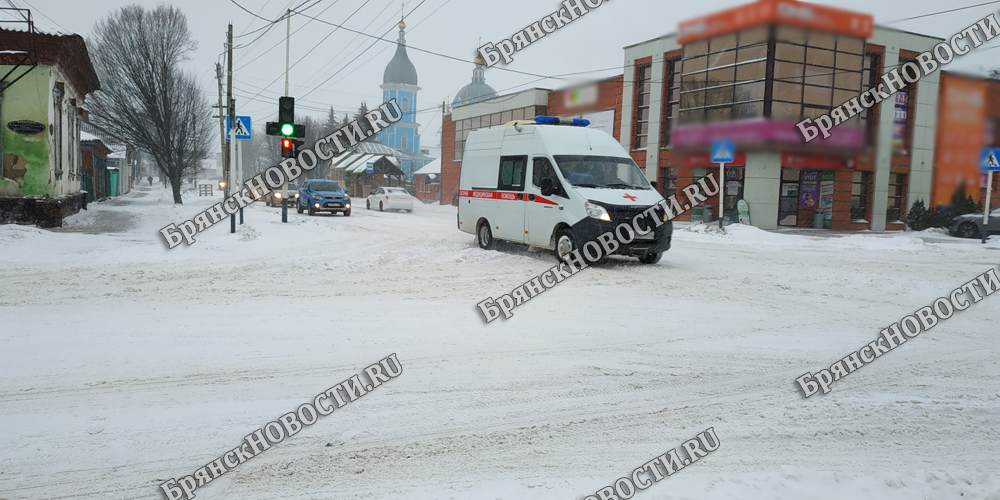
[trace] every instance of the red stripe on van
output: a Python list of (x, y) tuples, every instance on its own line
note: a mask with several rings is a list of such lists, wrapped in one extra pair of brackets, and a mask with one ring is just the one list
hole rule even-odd
[[(496, 191), (459, 190), (459, 198), (492, 199), (514, 201), (518, 201), (518, 195), (522, 195), (523, 201), (528, 201), (529, 195), (525, 193)], [(547, 205), (558, 205), (558, 203), (539, 196), (535, 195), (535, 202)]]

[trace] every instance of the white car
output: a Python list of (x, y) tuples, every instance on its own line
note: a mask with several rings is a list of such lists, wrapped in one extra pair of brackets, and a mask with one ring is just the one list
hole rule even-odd
[(391, 210), (404, 210), (411, 213), (413, 209), (413, 197), (405, 189), (398, 187), (379, 187), (367, 197), (366, 204), (367, 209), (371, 209), (376, 208), (380, 211)]

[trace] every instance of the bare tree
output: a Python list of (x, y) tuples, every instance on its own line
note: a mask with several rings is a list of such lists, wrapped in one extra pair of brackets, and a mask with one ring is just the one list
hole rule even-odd
[(102, 84), (102, 91), (95, 93), (91, 102), (93, 121), (113, 134), (123, 137), (148, 153), (163, 177), (170, 181), (175, 204), (182, 204), (181, 183), (185, 173), (196, 170), (209, 155), (211, 141), (214, 137), (210, 107), (194, 77), (181, 70), (180, 65), (196, 47), (187, 26), (186, 17), (176, 8), (164, 5), (148, 11), (138, 4), (124, 7), (98, 22), (88, 43), (94, 65)]

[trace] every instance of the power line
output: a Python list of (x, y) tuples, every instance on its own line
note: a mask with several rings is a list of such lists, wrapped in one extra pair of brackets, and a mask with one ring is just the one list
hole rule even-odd
[[(352, 47), (353, 43), (360, 37), (356, 33), (351, 40), (344, 44), (338, 52), (331, 60), (330, 64), (326, 65), (330, 68), (320, 68), (315, 73), (305, 80), (304, 86), (309, 86), (313, 82), (317, 80), (324, 71), (324, 69), (331, 69), (341, 63), (348, 56), (340, 57), (347, 52), (352, 52), (361, 46)], [(366, 24), (362, 31), (367, 31), (391, 5), (387, 3), (385, 7), (379, 12), (373, 16), (371, 20)], [(384, 24), (395, 25), (396, 21), (391, 18)]]
[(244, 11), (252, 16), (257, 18), (268, 22), (272, 22), (271, 20), (260, 16), (257, 14), (247, 9), (234, 0), (230, 0), (231, 4), (232, 3)]
[[(293, 64), (289, 68), (289, 69), (293, 68), (310, 54), (338, 30), (333, 30), (316, 44)], [(347, 17), (344, 22), (350, 19), (366, 5), (372, 0), (364, 0), (366, 1)], [(275, 79), (262, 88), (261, 93), (280, 79), (282, 75), (280, 73)], [(336, 4), (340, 0), (335, 0), (327, 9)], [(261, 94), (259, 92), (254, 97)], [(323, 12), (325, 12), (325, 8)]]
[(1000, 0), (995, 0), (974, 5), (966, 6), (922, 15), (885, 22), (885, 24), (891, 24), (938, 15), (948, 13), (994, 4), (1000, 3)]
[[(306, 93), (303, 97), (314, 92), (344, 70), (371, 48), (377, 42), (373, 42), (367, 48), (346, 64), (342, 68), (335, 72), (313, 89)], [(392, 29), (391, 27), (380, 37), (369, 35), (360, 31), (355, 30), (341, 26), (342, 29), (374, 38), (378, 40), (385, 40), (383, 37), (389, 33)], [(426, 2), (426, 0), (422, 0), (419, 4), (410, 11), (410, 15)], [(336, 24), (320, 20), (320, 22), (336, 26)]]
[[(281, 45), (283, 41), (279, 41), (279, 42), (264, 51), (260, 52), (257, 56), (243, 64), (238, 68), (233, 71), (239, 71)], [(270, 26), (272, 27), (278, 22), (285, 19), (290, 15), (300, 13), (292, 9), (288, 11), (277, 20)], [(304, 28), (310, 21), (301, 26), (292, 33), (293, 35), (296, 34)], [(335, 0), (334, 4), (328, 6), (319, 13), (321, 14), (323, 13), (337, 3)], [(313, 4), (306, 8), (307, 9), (313, 7), (322, 0), (317, 0)], [(306, 3), (304, 0), (300, 6)], [(269, 32), (270, 30), (265, 32), (262, 36)], [(253, 40), (256, 41), (257, 39)]]
[[(429, 19), (452, 0), (447, 0), (439, 6), (426, 17), (418, 22), (410, 29), (410, 34), (414, 31), (425, 21)], [(356, 69), (358, 69), (376, 60), (378, 56), (391, 47), (390, 45), (386, 45), (376, 53), (370, 57)], [(347, 74), (330, 83), (331, 86), (336, 84), (349, 76), (349, 74)], [(358, 39), (359, 35), (355, 35), (354, 39)]]
[[(367, 37), (376, 39), (376, 41), (383, 41), (393, 43), (398, 43), (395, 41), (384, 38), (385, 35), (381, 36), (372, 35), (348, 28), (339, 25), (328, 21), (321, 20), (305, 14), (300, 14), (306, 17), (313, 19), (319, 22), (333, 26), (338, 26), (342, 29), (356, 33)], [(424, 49), (408, 44), (406, 48), (461, 62), (468, 64), (468, 60)], [(542, 75), (515, 70), (503, 67), (496, 67), (498, 70), (538, 77), (546, 77)], [(425, 0), (420, 2), (423, 4)]]

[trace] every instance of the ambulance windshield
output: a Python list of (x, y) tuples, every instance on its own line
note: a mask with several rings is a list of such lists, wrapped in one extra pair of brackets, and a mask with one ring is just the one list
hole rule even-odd
[(617, 189), (653, 189), (631, 158), (623, 158), (603, 156), (563, 155), (555, 155), (554, 159), (564, 178), (574, 186), (579, 187)]

